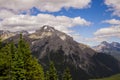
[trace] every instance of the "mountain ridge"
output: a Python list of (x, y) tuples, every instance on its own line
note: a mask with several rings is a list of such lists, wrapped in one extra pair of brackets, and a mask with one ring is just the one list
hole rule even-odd
[(101, 52), (112, 55), (113, 56), (118, 59), (120, 58), (120, 43), (118, 42), (113, 42), (109, 43), (105, 41), (102, 42), (98, 45), (93, 47), (94, 50), (98, 52)]
[[(69, 67), (72, 74), (73, 79), (76, 80), (82, 79), (83, 80), (88, 80), (89, 78), (93, 78), (109, 76), (120, 72), (120, 62), (118, 61), (114, 58), (112, 56), (100, 53), (98, 53), (89, 47), (83, 44), (77, 42), (73, 40), (73, 38), (64, 33), (57, 30), (50, 26), (46, 25), (40, 28), (40, 29), (35, 31), (34, 33), (26, 35), (23, 35), (24, 40), (28, 42), (30, 44), (31, 52), (32, 50), (32, 55), (35, 56), (44, 67), (45, 69), (48, 68), (48, 65), (50, 61), (54, 61), (54, 62), (56, 66), (59, 71), (58, 73), (61, 74), (65, 67)], [(19, 39), (19, 35), (18, 34), (16, 35), (11, 37), (5, 40), (4, 39), (4, 43), (8, 43), (12, 41), (14, 41), (17, 45), (17, 43)], [(111, 61), (112, 63), (112, 64), (110, 63)]]

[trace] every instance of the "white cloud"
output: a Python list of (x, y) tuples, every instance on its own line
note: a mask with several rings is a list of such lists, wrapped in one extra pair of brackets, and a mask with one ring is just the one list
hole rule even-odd
[(16, 14), (12, 12), (12, 11), (4, 9), (1, 9), (0, 12), (0, 19), (2, 19), (10, 17)]
[(86, 44), (90, 46), (93, 46), (94, 44), (94, 46), (100, 42), (103, 41), (107, 41), (109, 39), (102, 36), (99, 36), (87, 37), (81, 35), (77, 33), (75, 33), (70, 35), (71, 36), (72, 36), (74, 40), (78, 41), (77, 42)]
[(107, 41), (113, 38), (113, 37), (116, 38), (120, 38), (120, 20), (115, 19), (111, 19), (109, 20), (105, 20), (101, 22), (106, 23), (107, 23), (111, 25), (111, 26), (99, 29), (95, 32), (93, 33), (93, 37), (91, 38), (84, 38), (84, 40), (90, 42), (91, 41), (92, 42), (96, 42)]
[(108, 39), (101, 36), (96, 36), (92, 38), (85, 38), (84, 41), (89, 42), (97, 42), (106, 41)]
[[(81, 41), (82, 39), (82, 42), (87, 43), (91, 42), (89, 43), (96, 43), (96, 44), (100, 42), (104, 41), (108, 41), (113, 38), (120, 38), (120, 25), (114, 25), (109, 27), (98, 29), (95, 33), (94, 31), (93, 37), (88, 38), (82, 37)], [(111, 23), (111, 22), (109, 23), (114, 24), (116, 23)], [(94, 45), (95, 45), (95, 44), (94, 44)]]
[(120, 0), (105, 0), (105, 4), (111, 9), (108, 9), (113, 11), (113, 15), (116, 15), (120, 17)]
[(116, 37), (120, 37), (120, 25), (116, 25), (118, 26), (106, 27), (108, 28), (102, 28), (98, 30), (93, 34), (96, 36), (103, 37), (103, 38)]
[(72, 30), (68, 29), (75, 26), (88, 26), (92, 23), (88, 21), (87, 21), (84, 19), (80, 17), (71, 18), (66, 16), (55, 16), (48, 14), (38, 14), (37, 16), (21, 15), (15, 15), (11, 17), (7, 18), (6, 18), (0, 23), (1, 27), (0, 29), (4, 29), (12, 31), (16, 31), (23, 30), (32, 31), (38, 29), (44, 25), (50, 25), (61, 31), (68, 33), (72, 32)]
[(110, 19), (112, 20), (106, 20), (102, 22), (104, 23), (108, 23), (112, 25), (120, 25), (120, 20), (114, 19)]
[(74, 32), (70, 34), (69, 35), (73, 37), (74, 40), (79, 41), (77, 42), (83, 41), (83, 37), (78, 33)]
[(15, 11), (27, 10), (33, 7), (36, 7), (42, 11), (46, 11), (53, 12), (59, 11), (63, 8), (67, 8), (67, 9), (71, 7), (74, 8), (79, 9), (86, 8), (90, 6), (89, 4), (91, 3), (91, 0), (0, 0), (0, 8), (4, 8), (11, 9)]

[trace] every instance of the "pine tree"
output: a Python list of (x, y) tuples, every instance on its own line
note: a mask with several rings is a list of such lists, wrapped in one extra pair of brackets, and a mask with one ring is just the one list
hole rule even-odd
[(50, 80), (49, 77), (49, 71), (46, 71), (45, 78), (45, 80)]
[[(38, 63), (37, 59), (30, 57), (29, 58), (26, 64), (26, 69), (27, 71), (26, 76), (27, 80), (44, 80), (44, 72), (42, 66)], [(32, 60), (31, 61), (31, 59), (32, 59)]]
[(63, 74), (63, 80), (72, 80), (72, 79), (69, 68), (66, 68)]
[(31, 52), (28, 44), (23, 40), (22, 35), (21, 33), (20, 38), (17, 48), (14, 44), (15, 43), (8, 44), (4, 47), (0, 49), (0, 63), (1, 61), (0, 66), (0, 80), (44, 80), (44, 72), (42, 67), (38, 62), (38, 60), (31, 55)]
[(17, 80), (19, 79), (22, 80), (20, 79), (25, 80), (25, 72), (26, 70), (24, 68), (24, 56), (19, 50), (19, 48), (15, 49), (17, 50), (15, 51), (14, 45), (11, 45), (12, 58), (11, 63), (12, 71), (11, 72), (12, 78), (11, 76), (12, 80)]
[(12, 76), (15, 76), (11, 78), (13, 79), (11, 80), (19, 80), (17, 79), (21, 80), (25, 80), (26, 78), (25, 74), (26, 72), (25, 68), (24, 67), (25, 63), (24, 65), (24, 53), (23, 48), (25, 48), (21, 45), (25, 45), (24, 44), (22, 40), (22, 36), (21, 34), (20, 40), (18, 44), (18, 46), (17, 50), (13, 56), (12, 55), (13, 59), (12, 62), (13, 60), (12, 65), (13, 63), (12, 68)]
[(21, 51), (23, 55), (24, 54), (23, 58), (24, 56), (24, 69), (26, 70), (26, 74), (24, 75), (26, 75), (26, 79), (29, 80), (44, 80), (44, 72), (42, 66), (39, 64), (37, 59), (33, 57), (32, 57), (29, 45), (22, 39), (22, 35), (20, 35), (19, 48), (18, 46), (20, 53)]
[[(12, 55), (14, 54), (15, 51), (14, 51), (15, 49), (11, 48), (14, 47), (12, 43), (11, 44), (7, 44), (4, 48), (1, 49), (1, 51), (0, 51), (0, 62), (2, 63), (0, 64), (0, 72), (1, 72), (0, 76), (2, 76), (2, 78), (4, 80), (4, 79), (11, 79), (12, 75), (11, 75), (11, 72), (12, 72)], [(2, 71), (2, 72), (1, 71)]]
[(0, 80), (2, 80), (9, 79), (8, 75), (9, 71), (9, 62), (8, 64), (9, 60), (9, 57), (7, 53), (4, 51), (9, 48), (8, 47), (8, 46), (3, 47), (5, 48), (0, 49)]
[(0, 51), (2, 47), (2, 40), (0, 36)]
[(49, 70), (46, 72), (46, 80), (59, 80), (58, 77), (56, 69), (53, 62), (50, 62)]

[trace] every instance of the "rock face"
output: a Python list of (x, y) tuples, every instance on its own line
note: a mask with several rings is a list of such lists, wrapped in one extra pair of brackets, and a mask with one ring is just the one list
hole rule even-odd
[(97, 51), (97, 52), (101, 52), (106, 53), (112, 55), (118, 59), (120, 60), (119, 57), (120, 59), (120, 43), (116, 42), (109, 43), (105, 41), (102, 41), (104, 42), (100, 42), (102, 43), (98, 45), (93, 47), (93, 49)]
[(15, 36), (15, 33), (8, 31), (0, 30), (0, 38), (3, 40), (7, 39), (13, 36)]
[[(67, 35), (66, 34), (55, 29), (54, 28), (47, 25), (44, 26), (35, 32), (31, 34), (27, 35), (24, 35), (23, 37), (30, 45), (33, 56), (37, 57), (39, 60), (39, 61), (44, 67), (46, 70), (48, 67), (48, 65), (50, 61), (54, 61), (56, 67), (58, 71), (59, 75), (62, 75), (62, 73), (66, 67), (69, 67), (72, 74), (73, 80), (87, 80), (90, 78), (103, 77), (112, 75), (120, 72), (120, 62), (113, 58), (112, 56), (101, 53), (96, 53), (96, 51), (95, 51), (89, 47), (83, 44), (77, 42), (73, 40), (73, 38)], [(17, 44), (16, 42), (19, 40), (19, 35), (16, 35), (4, 41), (5, 42), (9, 42), (12, 40)]]
[(17, 34), (28, 35), (29, 33), (27, 31), (23, 30), (22, 31), (18, 31), (14, 33)]
[(4, 30), (0, 30), (0, 38), (3, 40), (5, 40), (18, 34), (22, 33), (23, 35), (27, 35), (30, 34), (26, 31), (22, 31), (12, 32)]

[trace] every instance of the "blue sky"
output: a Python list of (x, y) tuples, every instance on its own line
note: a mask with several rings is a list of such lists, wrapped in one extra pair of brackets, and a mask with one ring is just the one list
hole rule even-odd
[[(48, 1), (38, 0), (29, 0), (24, 1), (22, 0), (21, 1), (17, 0), (14, 1), (10, 0), (8, 2), (4, 2), (7, 0), (1, 0), (0, 5), (0, 20), (1, 18), (0, 27), (2, 29), (14, 31), (22, 30), (26, 30), (30, 31), (38, 29), (40, 27), (45, 24), (46, 25), (47, 24), (52, 26), (59, 30), (64, 32), (68, 34), (74, 38), (74, 40), (78, 41), (78, 42), (87, 44), (88, 45), (92, 46), (96, 45), (105, 40), (109, 42), (115, 41), (120, 42), (120, 8), (119, 3), (120, 5), (120, 0), (73, 0), (65, 0), (67, 1), (61, 0), (46, 0)], [(8, 4), (9, 2), (9, 6)]]

